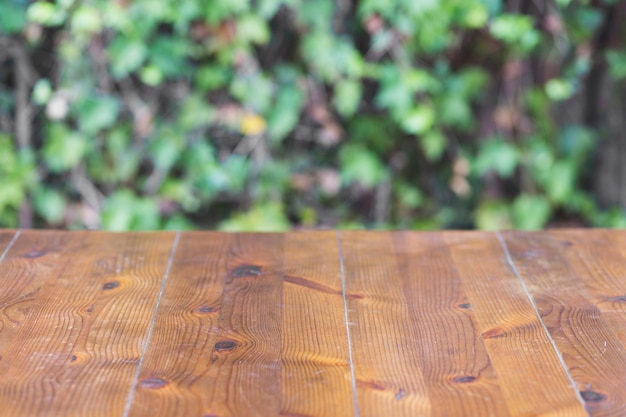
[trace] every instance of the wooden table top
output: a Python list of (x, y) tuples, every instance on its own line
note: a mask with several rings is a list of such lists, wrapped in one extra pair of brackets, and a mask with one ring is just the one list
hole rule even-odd
[(537, 232), (295, 232), (284, 234), (226, 234), (214, 232), (116, 233), (0, 230), (0, 416), (183, 416), (206, 417), (246, 416), (373, 416), (564, 416), (626, 416), (626, 231), (584, 230)]

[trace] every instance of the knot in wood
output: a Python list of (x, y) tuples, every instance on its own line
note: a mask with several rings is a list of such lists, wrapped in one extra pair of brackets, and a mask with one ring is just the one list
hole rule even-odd
[(112, 282), (108, 282), (103, 285), (103, 290), (111, 290), (116, 288), (119, 286), (119, 282), (117, 281), (110, 281)]
[(585, 402), (592, 403), (598, 403), (603, 401), (607, 398), (606, 397), (605, 395), (594, 391), (586, 390), (580, 392), (581, 396)]
[(140, 384), (143, 387), (150, 389), (156, 389), (161, 388), (168, 384), (168, 381), (165, 380), (161, 378), (149, 378), (141, 381)]
[(215, 343), (214, 348), (215, 351), (229, 351), (235, 349), (238, 345), (237, 341), (231, 340), (223, 340)]
[(462, 376), (458, 376), (453, 379), (454, 382), (459, 383), (467, 383), (474, 382), (476, 379), (476, 377), (469, 375), (464, 375)]
[(261, 267), (254, 265), (243, 265), (236, 268), (232, 271), (232, 276), (235, 277), (258, 276), (261, 275), (262, 269)]

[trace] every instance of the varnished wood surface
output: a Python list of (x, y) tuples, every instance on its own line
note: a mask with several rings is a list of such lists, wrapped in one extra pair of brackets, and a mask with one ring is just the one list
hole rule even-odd
[(0, 230), (0, 416), (188, 416), (199, 417), (262, 416), (321, 417), (444, 416), (626, 416), (626, 231), (576, 230), (537, 232), (295, 232), (284, 234), (226, 234), (214, 232), (127, 233)]

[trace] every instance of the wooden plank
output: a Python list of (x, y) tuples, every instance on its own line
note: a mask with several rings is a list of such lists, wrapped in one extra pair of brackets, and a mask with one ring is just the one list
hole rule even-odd
[(184, 233), (181, 239), (181, 249), (175, 257), (140, 373), (128, 416), (239, 416), (278, 415), (280, 407), (280, 362), (282, 314), (282, 262), (283, 236), (275, 234), (228, 234)]
[(416, 330), (416, 339), (413, 344), (428, 390), (432, 416), (508, 416), (509, 412), (494, 369), (478, 329), (472, 308), (467, 299), (457, 269), (454, 264), (451, 254), (441, 233), (396, 233), (394, 237), (394, 243), (401, 268), (402, 285), (405, 292), (413, 325)]
[(608, 230), (572, 230), (570, 231), (554, 231), (549, 234), (562, 245), (564, 257), (578, 273), (579, 278), (584, 285), (593, 303), (597, 305), (603, 316), (621, 343), (622, 347), (626, 348), (626, 278), (626, 231)]
[[(568, 239), (556, 239), (545, 233), (527, 233), (517, 232), (504, 234), (504, 239), (514, 261), (528, 288), (551, 335), (560, 351), (591, 415), (596, 416), (617, 416), (626, 415), (626, 398), (624, 390), (626, 386), (626, 353), (618, 338), (604, 318), (585, 287), (584, 280), (595, 280), (596, 273), (589, 269), (575, 268), (567, 261), (565, 253), (569, 251)], [(611, 259), (611, 253), (604, 253), (603, 260)], [(619, 256), (613, 258), (613, 262), (620, 262)]]
[(463, 286), (475, 315), (477, 325), (497, 373), (511, 416), (543, 415), (569, 417), (588, 416), (583, 403), (563, 365), (553, 343), (523, 285), (508, 263), (503, 249), (495, 234), (475, 232), (471, 233), (451, 233), (445, 235)]
[[(6, 355), (10, 360), (0, 362), (0, 408), (5, 415), (18, 416), (85, 416), (118, 416), (122, 415), (151, 321), (174, 238), (174, 233), (144, 234), (123, 234), (72, 232), (69, 243), (59, 248), (57, 260), (47, 260), (48, 254), (28, 253), (44, 265), (48, 262), (58, 263), (43, 286), (26, 320), (15, 335)], [(40, 232), (23, 232), (18, 243), (38, 241), (41, 237)]]
[(0, 357), (6, 357), (7, 351), (15, 335), (26, 319), (38, 305), (36, 301), (46, 280), (55, 274), (62, 266), (62, 253), (69, 243), (69, 234), (60, 232), (33, 232), (23, 231), (18, 237), (11, 248), (7, 248), (14, 234), (9, 232), (2, 235), (5, 245), (4, 258), (0, 266), (0, 275), (2, 282), (0, 286)]
[(17, 232), (18, 231), (8, 230), (0, 230), (0, 262), (2, 261), (2, 257), (11, 242), (15, 236)]
[(232, 240), (231, 235), (215, 233), (182, 233), (172, 265), (137, 381), (128, 415), (133, 416), (202, 416), (207, 406), (205, 399), (206, 394), (211, 388), (211, 381), (207, 380), (207, 374), (215, 358), (212, 353), (217, 337), (218, 321), (222, 305), (222, 294), (228, 273), (228, 255)]
[(403, 290), (404, 281), (395, 258), (392, 236), (388, 233), (356, 232), (341, 232), (341, 242), (346, 290), (346, 298), (349, 316), (354, 370), (356, 381), (358, 409), (360, 416), (412, 416), (431, 415), (431, 404), (428, 397), (428, 391), (415, 350), (417, 335), (408, 306), (409, 302)]
[(281, 416), (351, 416), (355, 414), (348, 348), (337, 237), (335, 231), (291, 233), (285, 237), (285, 269), (283, 294), (282, 365), (282, 391)]

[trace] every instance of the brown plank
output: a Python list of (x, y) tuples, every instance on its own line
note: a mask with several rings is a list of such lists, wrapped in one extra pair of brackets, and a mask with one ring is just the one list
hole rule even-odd
[(0, 287), (0, 357), (6, 357), (8, 349), (16, 333), (33, 310), (38, 305), (36, 301), (46, 280), (55, 274), (63, 265), (61, 252), (69, 245), (69, 234), (61, 232), (27, 232), (20, 232), (10, 249), (8, 246), (14, 237), (14, 233), (2, 233), (3, 241), (6, 245), (3, 251), (4, 258), (0, 266), (0, 275), (2, 283)]
[(205, 399), (206, 394), (212, 387), (207, 375), (214, 360), (212, 352), (217, 337), (224, 284), (228, 274), (228, 255), (232, 240), (231, 235), (215, 233), (182, 233), (158, 311), (128, 412), (129, 416), (201, 416), (208, 405)]
[[(584, 280), (594, 280), (595, 272), (589, 269), (575, 268), (567, 261), (565, 253), (571, 250), (567, 239), (555, 239), (547, 233), (529, 233), (517, 232), (504, 234), (504, 238), (509, 251), (533, 298), (550, 333), (562, 355), (591, 415), (596, 416), (626, 416), (626, 354), (618, 338), (604, 318), (585, 287)], [(615, 253), (603, 253), (602, 257), (606, 262)], [(609, 262), (620, 262), (618, 256)]]
[(305, 232), (288, 234), (285, 238), (285, 269), (283, 293), (282, 366), (282, 391), (281, 416), (351, 416), (355, 414), (343, 301), (340, 265), (336, 232), (325, 232)]
[(442, 233), (396, 233), (393, 238), (401, 268), (402, 285), (405, 292), (413, 325), (416, 330), (416, 340), (412, 343), (424, 376), (432, 409), (431, 416), (497, 416), (504, 417), (509, 415), (505, 400), (496, 374), (478, 329), (472, 308), (466, 297), (460, 277)]
[[(24, 255), (15, 251), (15, 256), (36, 258), (37, 262), (58, 264), (42, 287), (32, 306), (32, 310), (16, 333), (6, 355), (9, 360), (0, 363), (0, 408), (5, 415), (18, 416), (86, 416), (118, 416), (122, 415), (152, 318), (174, 238), (174, 233), (142, 234), (121, 234), (82, 232), (72, 232), (68, 243), (60, 247), (53, 253), (28, 252)], [(22, 232), (18, 244), (38, 242), (42, 235), (38, 232)]]
[(0, 230), (0, 262), (2, 262), (3, 257), (6, 253), (6, 251), (11, 243), (18, 232), (13, 230)]
[(507, 235), (507, 244), (522, 273), (529, 276), (532, 286), (531, 291), (539, 299), (538, 304), (555, 339), (587, 404), (587, 408), (593, 416), (605, 416), (626, 415), (626, 351), (623, 337), (626, 330), (626, 309), (622, 300), (626, 291), (626, 266), (622, 248), (626, 241), (626, 234), (622, 231), (557, 231), (549, 233), (519, 233)]
[(624, 348), (626, 347), (626, 231), (608, 230), (572, 230), (568, 231), (553, 231), (549, 234), (562, 245), (564, 255), (572, 267), (576, 270), (590, 297), (592, 302), (596, 304)]
[(564, 367), (555, 347), (523, 285), (508, 262), (500, 242), (494, 234), (477, 232), (460, 233), (445, 234), (464, 289), (474, 312), (477, 326), (496, 372), (511, 415), (516, 416), (544, 415), (569, 417), (588, 416), (581, 399)]
[(341, 232), (341, 243), (352, 348), (352, 355), (356, 384), (358, 409), (361, 416), (412, 416), (431, 415), (431, 406), (426, 385), (415, 349), (418, 336), (413, 325), (406, 295), (403, 290), (404, 281), (396, 261), (391, 233), (353, 232)]
[(278, 415), (280, 407), (280, 362), (282, 314), (282, 264), (283, 236), (275, 234), (240, 234), (236, 235), (197, 233), (183, 233), (181, 240), (181, 248), (174, 260), (141, 369), (129, 412), (131, 416), (237, 416)]

